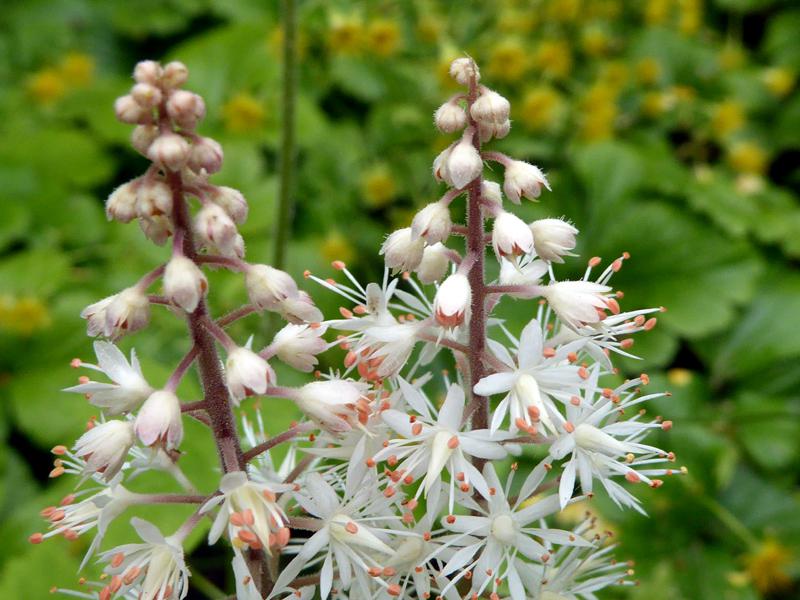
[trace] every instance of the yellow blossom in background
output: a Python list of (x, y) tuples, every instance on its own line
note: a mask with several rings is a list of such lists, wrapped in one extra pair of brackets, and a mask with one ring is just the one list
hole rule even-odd
[(440, 17), (433, 15), (424, 15), (416, 22), (416, 32), (419, 39), (427, 43), (433, 43), (437, 41), (441, 35), (443, 22)]
[(56, 102), (62, 98), (66, 91), (66, 83), (61, 72), (54, 68), (46, 68), (37, 72), (30, 77), (27, 83), (27, 88), (28, 92), (35, 102), (41, 105), (50, 105)]
[(61, 62), (59, 69), (64, 81), (68, 86), (75, 87), (83, 87), (89, 85), (93, 79), (95, 68), (95, 61), (93, 57), (87, 54), (78, 52), (69, 52)]
[(331, 23), (328, 31), (327, 40), (328, 46), (332, 52), (344, 54), (353, 54), (358, 52), (361, 48), (365, 31), (361, 19), (354, 16), (345, 16), (336, 14), (331, 17)]
[(558, 92), (550, 86), (539, 86), (526, 92), (522, 99), (518, 113), (519, 120), (528, 128), (535, 131), (549, 128), (557, 121), (563, 104), (563, 100)]
[(545, 21), (554, 21), (564, 23), (576, 22), (581, 15), (582, 5), (582, 0), (549, 0), (545, 8)]
[(741, 46), (735, 44), (729, 43), (722, 48), (718, 56), (720, 68), (726, 71), (734, 70), (742, 66), (745, 61), (745, 53)]
[(732, 168), (738, 172), (750, 174), (763, 175), (766, 171), (768, 164), (768, 157), (766, 151), (756, 143), (750, 142), (740, 142), (733, 145), (728, 152), (727, 159)]
[[(275, 26), (269, 34), (267, 40), (267, 47), (273, 56), (278, 57), (282, 55), (283, 49), (283, 28), (280, 26)], [(298, 58), (302, 59), (306, 57), (309, 43), (307, 34), (303, 31), (297, 31), (295, 40), (296, 42), (296, 50)]]
[(528, 34), (532, 32), (538, 23), (537, 13), (528, 7), (524, 7), (520, 9), (512, 8), (503, 10), (498, 17), (497, 22), (497, 29), (501, 32), (509, 34)]
[(591, 56), (603, 56), (610, 50), (611, 44), (611, 39), (604, 29), (597, 27), (588, 27), (582, 31), (581, 38), (581, 44), (585, 53)]
[(510, 82), (517, 81), (523, 77), (529, 66), (529, 62), (527, 53), (522, 43), (513, 39), (502, 41), (494, 45), (490, 51), (486, 68), (486, 72), (492, 79), (501, 81)]
[(789, 94), (794, 87), (796, 80), (796, 76), (794, 72), (787, 68), (781, 67), (772, 67), (765, 70), (762, 75), (762, 80), (764, 84), (771, 93), (778, 98), (782, 98)]
[(335, 260), (340, 260), (349, 263), (355, 258), (356, 254), (355, 250), (351, 242), (337, 230), (333, 230), (322, 240), (320, 250), (323, 257), (326, 261), (331, 262)]
[(792, 560), (792, 550), (773, 539), (765, 539), (758, 548), (745, 557), (746, 572), (755, 587), (764, 595), (768, 595), (788, 589), (792, 583), (792, 579), (788, 573)]
[(600, 81), (614, 89), (614, 94), (627, 83), (630, 75), (630, 70), (627, 64), (618, 60), (606, 62), (601, 69), (599, 77)]
[(22, 297), (18, 298), (8, 295), (2, 295), (0, 299), (0, 329), (25, 336), (30, 335), (36, 331), (48, 327), (51, 323), (51, 317), (47, 307), (41, 300), (35, 297)]
[(397, 191), (395, 180), (389, 168), (384, 164), (379, 164), (364, 173), (361, 180), (361, 188), (365, 203), (372, 208), (380, 208), (386, 206), (395, 196)]
[(262, 102), (250, 94), (245, 92), (241, 92), (232, 97), (228, 102), (224, 104), (221, 110), (225, 129), (230, 132), (237, 133), (246, 133), (258, 128), (264, 123), (265, 111)]
[(462, 55), (453, 45), (448, 43), (442, 46), (439, 51), (438, 61), (435, 67), (435, 72), (440, 85), (443, 89), (454, 89), (460, 87), (449, 74), (450, 66), (453, 60)]
[(613, 137), (614, 127), (618, 112), (616, 104), (616, 89), (602, 82), (598, 82), (589, 89), (579, 103), (579, 138), (588, 141), (597, 141)]
[(636, 63), (635, 70), (637, 81), (643, 85), (652, 85), (658, 82), (662, 75), (662, 71), (660, 63), (653, 57), (644, 57)]
[(668, 94), (658, 91), (650, 91), (645, 94), (642, 100), (642, 112), (647, 116), (651, 118), (657, 118), (669, 110), (674, 104), (674, 97)]
[(369, 22), (366, 33), (366, 45), (369, 51), (381, 57), (388, 57), (396, 53), (400, 46), (401, 40), (401, 34), (399, 26), (395, 21), (384, 19), (379, 19)]
[(746, 120), (746, 116), (743, 108), (740, 103), (733, 100), (726, 100), (716, 105), (712, 110), (711, 128), (716, 137), (720, 138), (724, 138), (737, 131), (742, 128)]
[(693, 87), (686, 85), (678, 85), (670, 87), (669, 93), (674, 97), (677, 102), (689, 102), (694, 100), (697, 96), (697, 91)]
[(648, 25), (662, 25), (666, 23), (670, 17), (673, 7), (673, 0), (646, 0), (644, 3), (644, 11), (643, 15), (645, 23)]
[(544, 76), (556, 79), (561, 79), (565, 78), (570, 74), (573, 65), (573, 61), (569, 43), (565, 40), (545, 40), (538, 47), (534, 56), (534, 65), (538, 73), (540, 73)]
[(622, 2), (619, 0), (592, 0), (583, 9), (586, 17), (589, 19), (613, 19), (619, 17), (622, 12)]
[(694, 374), (691, 370), (683, 368), (673, 368), (667, 371), (667, 379), (670, 385), (674, 387), (684, 387), (690, 384), (694, 378)]
[(396, 208), (391, 210), (389, 217), (390, 229), (397, 229), (409, 226), (412, 221), (416, 211), (410, 208)]

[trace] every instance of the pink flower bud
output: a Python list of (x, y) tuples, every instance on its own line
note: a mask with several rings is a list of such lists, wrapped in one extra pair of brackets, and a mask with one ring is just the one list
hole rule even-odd
[(416, 270), (416, 274), (421, 282), (428, 284), (441, 280), (447, 272), (450, 262), (446, 252), (446, 248), (441, 242), (425, 247), (422, 260)]
[(179, 170), (185, 165), (189, 155), (190, 147), (188, 143), (183, 136), (173, 133), (167, 133), (159, 136), (149, 147), (147, 156), (151, 160), (173, 171)]
[(241, 224), (245, 222), (247, 218), (249, 210), (248, 204), (241, 192), (233, 188), (222, 186), (214, 187), (211, 193), (211, 200), (223, 208), (236, 224)]
[(132, 146), (142, 155), (146, 156), (151, 145), (159, 135), (158, 127), (154, 125), (139, 125), (133, 129), (131, 137)]
[(284, 300), (298, 295), (299, 291), (295, 282), (289, 274), (265, 264), (252, 264), (247, 266), (245, 273), (245, 281), (247, 290), (251, 303), (260, 309), (276, 310)]
[(491, 181), (483, 180), (481, 184), (481, 198), (483, 201), (487, 201), (499, 207), (502, 205), (502, 196), (500, 186), (498, 183)]
[(126, 95), (116, 99), (114, 106), (115, 113), (118, 120), (122, 122), (131, 124), (146, 123), (152, 121), (152, 116), (149, 111), (145, 109), (137, 103), (131, 95)]
[(161, 215), (157, 215), (149, 217), (139, 217), (139, 226), (147, 238), (157, 245), (162, 246), (169, 238), (173, 232), (172, 223), (169, 217)]
[(189, 72), (187, 67), (182, 62), (176, 61), (172, 61), (163, 68), (161, 79), (161, 84), (164, 89), (176, 89), (183, 85), (188, 79)]
[(499, 124), (488, 122), (479, 122), (478, 126), (479, 136), (482, 143), (489, 142), (492, 138), (500, 139), (505, 138), (508, 134), (510, 132), (511, 124), (510, 120), (507, 120), (503, 123)]
[(434, 314), (438, 323), (447, 328), (453, 328), (462, 324), (470, 309), (471, 297), (471, 289), (467, 277), (463, 274), (458, 272), (451, 275), (441, 284), (434, 298)]
[(467, 124), (467, 116), (465, 110), (456, 102), (447, 102), (439, 107), (434, 114), (434, 123), (439, 130), (444, 133), (453, 133), (462, 130)]
[(470, 115), (477, 121), (497, 125), (502, 124), (509, 120), (510, 108), (510, 104), (508, 100), (499, 94), (484, 87), (481, 94), (470, 107)]
[(237, 242), (238, 232), (235, 224), (224, 209), (215, 203), (206, 203), (198, 213), (195, 219), (194, 226), (195, 231), (204, 245), (210, 248), (217, 248), (224, 256), (231, 256), (235, 254), (235, 247)]
[(157, 106), (162, 101), (162, 93), (160, 89), (154, 85), (147, 83), (136, 83), (131, 90), (131, 95), (134, 99), (143, 109), (150, 110)]
[(137, 192), (137, 216), (144, 218), (149, 218), (159, 216), (168, 216), (172, 214), (172, 193), (169, 186), (163, 181), (159, 180), (143, 180), (139, 186)]
[(519, 204), (521, 196), (533, 200), (537, 199), (540, 195), (543, 186), (550, 190), (546, 177), (538, 167), (523, 161), (515, 161), (506, 166), (504, 178), (503, 190), (508, 198), (514, 203)]
[(91, 336), (103, 335), (112, 338), (117, 338), (145, 327), (149, 323), (150, 313), (150, 305), (146, 294), (135, 286), (126, 289), (115, 295), (103, 299), (85, 308), (81, 313), (81, 317), (87, 320), (87, 333)]
[(463, 57), (456, 59), (452, 62), (449, 71), (451, 77), (459, 84), (465, 86), (469, 85), (470, 81), (473, 77), (476, 82), (480, 80), (480, 75), (478, 67), (472, 59)]
[(418, 266), (422, 259), (425, 244), (423, 239), (419, 238), (414, 238), (411, 228), (404, 228), (395, 231), (387, 237), (382, 246), (379, 254), (384, 256), (386, 266), (394, 271), (409, 271), (414, 269)]
[(571, 252), (576, 246), (576, 237), (578, 230), (569, 223), (561, 219), (550, 218), (537, 220), (530, 223), (530, 228), (533, 234), (535, 252), (541, 259), (553, 262), (564, 263), (563, 256), (573, 256)]
[(530, 253), (533, 249), (534, 238), (529, 226), (519, 218), (511, 213), (502, 210), (495, 218), (493, 227), (492, 242), (495, 252), (498, 258)]
[(107, 483), (120, 471), (135, 440), (133, 425), (132, 421), (116, 420), (112, 420), (97, 424), (86, 432), (75, 442), (74, 451), (75, 455), (86, 461), (83, 475), (87, 476), (95, 472), (103, 474), (103, 478)]
[(174, 92), (170, 95), (166, 105), (168, 116), (184, 128), (194, 128), (198, 121), (202, 119), (205, 115), (205, 105), (203, 99), (199, 95), (183, 90), (179, 90)]
[(460, 189), (464, 187), (480, 175), (483, 169), (483, 162), (477, 150), (472, 143), (472, 135), (465, 136), (455, 145), (447, 158), (446, 165), (447, 171), (454, 187)]
[(137, 187), (140, 180), (133, 180), (122, 185), (115, 189), (106, 201), (106, 215), (109, 220), (115, 220), (123, 223), (127, 223), (137, 216)]
[(295, 295), (287, 298), (278, 304), (275, 310), (286, 320), (293, 324), (316, 323), (323, 321), (323, 316), (321, 312), (314, 304), (310, 296), (305, 291), (300, 291)]
[(175, 394), (167, 390), (159, 390), (150, 395), (141, 408), (135, 420), (134, 429), (137, 436), (145, 446), (162, 445), (168, 450), (179, 446), (183, 436), (183, 431), (180, 402)]
[(221, 145), (211, 138), (205, 137), (200, 137), (195, 139), (190, 151), (188, 162), (188, 167), (198, 173), (202, 170), (209, 174), (218, 172), (221, 167), (223, 160), (223, 151)]
[(262, 395), (266, 393), (268, 385), (275, 382), (275, 373), (266, 360), (246, 347), (238, 347), (230, 352), (226, 361), (226, 376), (228, 388), (237, 407), (241, 400), (251, 395)]
[(449, 237), (452, 226), (452, 223), (448, 206), (440, 201), (429, 204), (417, 213), (414, 218), (411, 225), (412, 235), (414, 239), (421, 237), (425, 240), (427, 244), (433, 244), (444, 241)]
[(135, 66), (133, 75), (134, 79), (137, 83), (144, 83), (157, 86), (162, 75), (162, 67), (155, 61), (147, 60), (145, 61), (141, 61)]
[(180, 307), (189, 313), (193, 313), (209, 287), (205, 276), (199, 267), (191, 260), (181, 255), (173, 255), (166, 267), (163, 278), (163, 283), (165, 296), (174, 304)]

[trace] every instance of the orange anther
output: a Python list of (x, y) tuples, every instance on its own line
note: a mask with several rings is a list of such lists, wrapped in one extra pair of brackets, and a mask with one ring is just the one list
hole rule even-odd
[(356, 523), (352, 521), (350, 521), (345, 525), (345, 529), (348, 533), (352, 534), (356, 534), (358, 531), (358, 527)]

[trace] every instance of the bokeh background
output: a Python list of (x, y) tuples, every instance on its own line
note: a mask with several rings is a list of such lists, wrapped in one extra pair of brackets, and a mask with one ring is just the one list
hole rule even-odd
[[(626, 293), (624, 307), (667, 306), (658, 327), (635, 343), (644, 360), (621, 365), (627, 373), (649, 372), (654, 386), (674, 393), (653, 408), (677, 424), (657, 442), (674, 450), (690, 474), (643, 496), (651, 518), (611, 510), (601, 497), (592, 506), (618, 538), (620, 558), (635, 557), (639, 587), (605, 594), (640, 600), (800, 598), (800, 393), (800, 275), (795, 271), (800, 253), (800, 7), (788, 0), (723, 0), (361, 1), (304, 0), (299, 3), (298, 153), (293, 226), (287, 268), (297, 277), (305, 268), (329, 277), (331, 260), (344, 259), (362, 278), (376, 277), (383, 267), (376, 251), (387, 230), (408, 225), (415, 209), (439, 197), (429, 163), (449, 141), (432, 128), (432, 111), (455, 91), (446, 73), (450, 60), (466, 51), (480, 63), (484, 81), (512, 100), (513, 132), (494, 146), (547, 170), (555, 191), (519, 211), (524, 218), (567, 215), (581, 231), (579, 253), (559, 274), (577, 276), (589, 256), (633, 255), (614, 281)], [(201, 132), (222, 142), (227, 158), (216, 182), (240, 188), (251, 203), (251, 218), (242, 229), (251, 261), (270, 261), (276, 205), (281, 83), (281, 12), (278, 3), (249, 0), (4, 0), (0, 19), (0, 598), (43, 598), (50, 586), (74, 586), (85, 543), (60, 540), (30, 547), (26, 536), (42, 528), (37, 511), (67, 493), (72, 482), (48, 480), (52, 445), (74, 441), (92, 411), (83, 402), (59, 391), (76, 378), (68, 363), (73, 356), (92, 357), (79, 312), (84, 305), (130, 284), (164, 255), (144, 240), (137, 226), (106, 223), (102, 204), (112, 188), (139, 174), (146, 164), (127, 145), (130, 128), (115, 121), (111, 102), (128, 89), (133, 65), (140, 59), (180, 59), (190, 67), (190, 88), (204, 95), (209, 111)], [(154, 326), (134, 339), (149, 378), (164, 377), (187, 346), (180, 322), (156, 315)], [(213, 490), (215, 459), (211, 441), (193, 429), (183, 462), (202, 487)], [(241, 280), (219, 277), (211, 282), (218, 311), (243, 299)], [(212, 573), (221, 568), (196, 535), (190, 564)], [(251, 317), (235, 331), (267, 342), (268, 325)], [(287, 408), (270, 409), (272, 433), (293, 417)], [(337, 302), (320, 289), (310, 290), (330, 315)], [(510, 318), (519, 324), (532, 316), (521, 304)], [(186, 515), (151, 517), (166, 528)], [(109, 544), (128, 540), (128, 529), (110, 535)], [(215, 597), (197, 586), (189, 598)]]

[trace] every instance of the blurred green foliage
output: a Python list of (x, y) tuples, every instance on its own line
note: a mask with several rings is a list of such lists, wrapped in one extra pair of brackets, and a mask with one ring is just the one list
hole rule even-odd
[[(581, 256), (558, 273), (575, 276), (588, 256), (633, 255), (613, 282), (625, 292), (624, 307), (666, 306), (658, 328), (636, 341), (642, 362), (626, 361), (623, 372), (649, 371), (653, 388), (670, 388), (675, 394), (652, 407), (677, 425), (657, 443), (673, 449), (690, 475), (644, 495), (651, 518), (608, 510), (602, 497), (592, 501), (620, 542), (619, 556), (635, 556), (641, 584), (626, 595), (639, 600), (796, 598), (800, 591), (800, 499), (797, 486), (800, 457), (800, 276), (794, 268), (800, 255), (800, 98), (795, 77), (800, 70), (800, 8), (782, 0), (569, 0), (458, 2), (426, 0), (363, 2), (307, 0), (300, 2), (297, 201), (289, 269), (296, 277), (306, 268), (328, 277), (330, 260), (343, 259), (360, 275), (375, 277), (382, 267), (376, 250), (387, 230), (408, 224), (415, 209), (438, 197), (429, 164), (448, 141), (431, 127), (432, 111), (455, 91), (446, 74), (448, 61), (466, 51), (481, 64), (484, 82), (512, 100), (513, 133), (494, 146), (546, 168), (555, 192), (521, 208), (523, 218), (567, 215), (579, 227)], [(0, 597), (41, 597), (51, 585), (73, 585), (84, 544), (56, 540), (35, 548), (25, 538), (41, 527), (36, 512), (68, 492), (67, 482), (48, 482), (49, 447), (75, 439), (92, 410), (58, 390), (73, 382), (68, 359), (91, 354), (78, 313), (82, 307), (131, 283), (162, 258), (135, 227), (105, 223), (102, 201), (113, 188), (143, 171), (144, 161), (127, 146), (129, 127), (115, 122), (111, 102), (128, 89), (132, 67), (140, 58), (180, 59), (190, 67), (190, 88), (204, 95), (209, 111), (201, 131), (223, 143), (227, 159), (215, 182), (240, 188), (251, 203), (251, 217), (243, 229), (251, 261), (269, 261), (276, 189), (282, 35), (278, 3), (253, 0), (6, 0), (0, 13), (0, 463)], [(180, 322), (156, 311), (153, 327), (134, 341), (151, 381), (164, 377), (187, 345)], [(214, 488), (214, 451), (199, 427), (187, 433), (185, 468), (203, 489)], [(244, 299), (240, 281), (214, 276), (216, 311), (231, 308)], [(186, 516), (164, 508), (149, 516), (168, 529)], [(269, 432), (279, 431), (293, 415), (278, 407)], [(129, 538), (122, 518), (109, 535), (109, 545)], [(253, 317), (239, 325), (238, 335), (266, 329)], [(310, 290), (331, 315), (336, 302), (321, 290)], [(206, 568), (210, 559), (201, 551), (188, 561)], [(514, 317), (518, 326), (530, 317), (519, 306)], [(183, 398), (199, 393), (187, 384)]]

